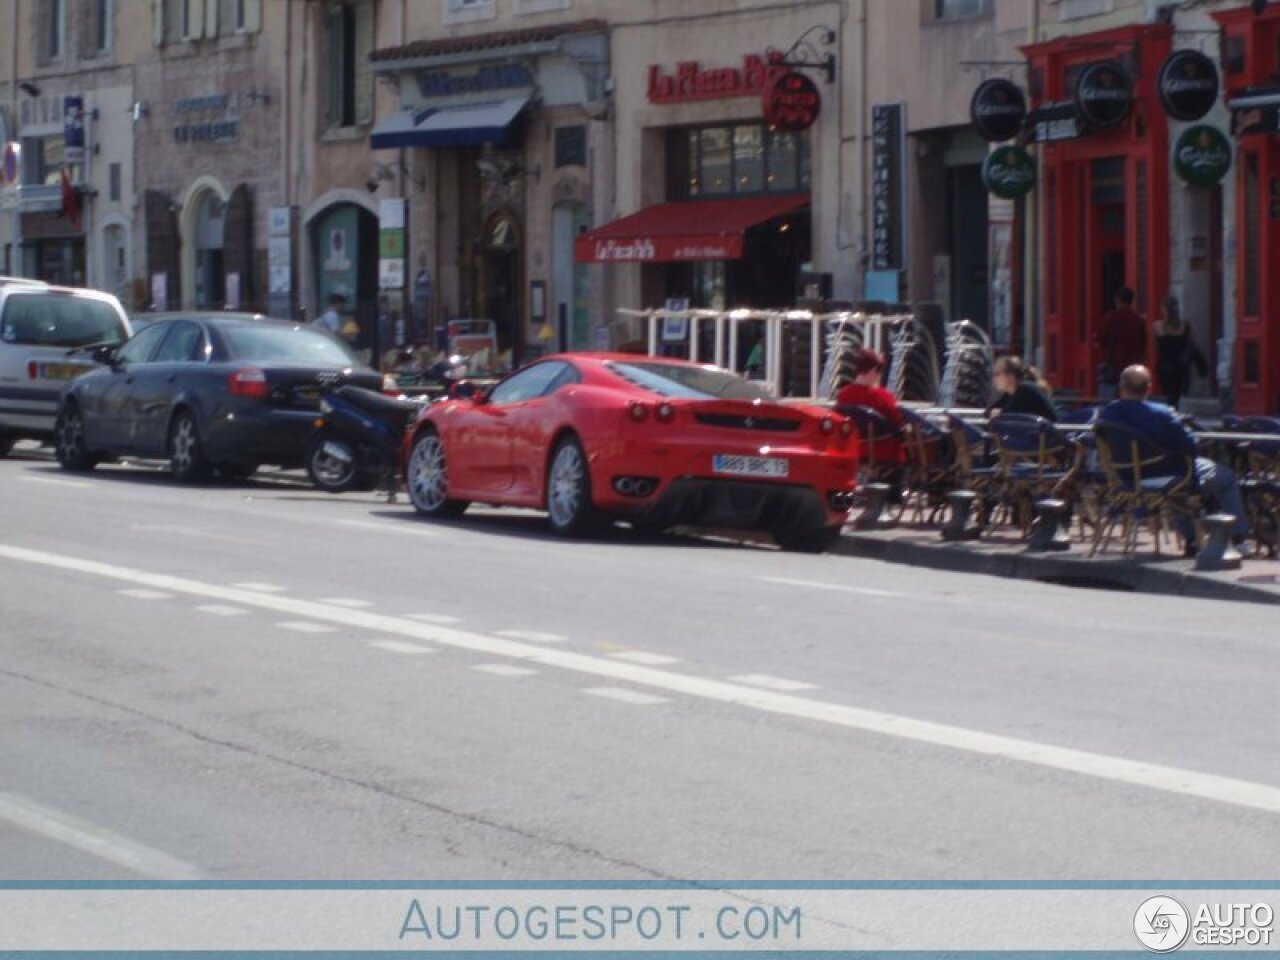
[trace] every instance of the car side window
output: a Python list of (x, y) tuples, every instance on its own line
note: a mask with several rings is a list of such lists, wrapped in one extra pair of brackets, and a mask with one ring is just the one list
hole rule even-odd
[(575, 367), (568, 363), (563, 363), (561, 372), (553, 379), (544, 392), (544, 396), (551, 396), (565, 386), (581, 383), (581, 375)]
[(553, 383), (564, 371), (568, 365), (561, 362), (543, 362), (516, 373), (495, 387), (489, 398), (490, 403), (496, 405), (512, 404), (535, 399), (546, 394)]
[(204, 331), (195, 323), (183, 321), (173, 325), (152, 362), (161, 363), (203, 362), (206, 358)]
[(143, 363), (147, 361), (163, 336), (168, 332), (169, 326), (165, 324), (156, 324), (145, 328), (128, 341), (121, 347), (116, 356), (117, 362), (123, 364), (134, 364)]

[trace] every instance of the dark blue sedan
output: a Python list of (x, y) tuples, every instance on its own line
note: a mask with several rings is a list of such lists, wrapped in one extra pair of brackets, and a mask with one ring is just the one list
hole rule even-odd
[(56, 430), (57, 457), (64, 470), (87, 471), (103, 461), (124, 456), (169, 460), (173, 477), (184, 482), (201, 482), (217, 471), (229, 477), (247, 476), (263, 464), (299, 467), (325, 390), (347, 384), (378, 390), (384, 388), (383, 376), (359, 364), (345, 344), (316, 329), (244, 314), (170, 315), (145, 327), (120, 348), (99, 350), (100, 367), (74, 381), (63, 395)]

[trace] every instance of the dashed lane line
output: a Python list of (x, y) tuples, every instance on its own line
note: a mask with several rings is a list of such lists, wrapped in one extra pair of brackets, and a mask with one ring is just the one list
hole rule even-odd
[(910, 596), (906, 593), (809, 580), (780, 577), (758, 577), (760, 582), (781, 586), (787, 586), (832, 592), (837, 592), (869, 597), (888, 598), (906, 598)]
[[(410, 621), (366, 611), (331, 607), (290, 597), (266, 594), (63, 555), (0, 544), (0, 559), (71, 572), (117, 582), (233, 604), (419, 642), (576, 673), (667, 694), (675, 694), (988, 758), (996, 758), (1091, 778), (1280, 815), (1280, 786), (1250, 781), (980, 731), (791, 694), (623, 662), (616, 659), (478, 634), (450, 627)], [(999, 776), (999, 767), (991, 767), (990, 776)]]
[(792, 693), (818, 689), (816, 685), (774, 676), (762, 674), (736, 675), (729, 678), (731, 682), (769, 690)]
[(370, 607), (373, 605), (370, 601), (352, 598), (324, 598), (318, 601), (323, 604), (339, 607), (343, 607), (351, 609), (362, 609)]
[(224, 617), (234, 617), (248, 615), (249, 611), (242, 608), (219, 604), (197, 605), (196, 611), (210, 615)]
[(567, 638), (558, 634), (534, 631), (514, 629), (510, 630), (498, 631), (495, 635), (503, 638), (539, 644), (560, 645), (568, 642)]
[(406, 619), (425, 623), (448, 626), (457, 624), (462, 622), (460, 618), (452, 616), (428, 613), (421, 613), (408, 615)]
[(337, 632), (337, 628), (326, 624), (315, 623), (307, 621), (288, 621), (277, 624), (279, 628), (303, 634), (319, 635)]
[(679, 658), (670, 656), (639, 651), (624, 651), (611, 654), (615, 659), (638, 665), (655, 667), (673, 665), (681, 662)]
[(639, 706), (649, 706), (669, 703), (670, 699), (650, 694), (623, 688), (607, 687), (585, 688), (582, 692), (588, 695), (621, 703)]
[(174, 594), (153, 590), (138, 588), (140, 589), (125, 589), (118, 591), (119, 595), (133, 599), (149, 601), (153, 601), (173, 599)]
[(387, 640), (372, 642), (369, 646), (383, 651), (403, 655), (421, 655), (435, 653), (436, 649), (415, 644), (398, 641)]
[(538, 671), (528, 668), (499, 663), (473, 665), (472, 670), (506, 678), (521, 678), (536, 675)]
[(233, 584), (232, 587), (237, 590), (263, 594), (277, 594), (286, 592), (287, 588), (276, 584), (257, 582), (246, 582), (242, 583)]

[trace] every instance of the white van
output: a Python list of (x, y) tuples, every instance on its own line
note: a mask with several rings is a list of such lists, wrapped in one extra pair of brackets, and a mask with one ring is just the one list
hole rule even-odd
[(52, 439), (61, 393), (68, 382), (95, 367), (94, 352), (99, 347), (117, 347), (128, 339), (131, 333), (127, 316), (116, 297), (97, 291), (52, 286), (38, 281), (0, 277), (0, 457), (8, 454), (17, 439), (28, 438), (46, 441)]

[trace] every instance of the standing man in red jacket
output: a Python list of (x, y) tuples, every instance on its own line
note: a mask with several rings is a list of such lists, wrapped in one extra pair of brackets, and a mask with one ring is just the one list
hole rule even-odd
[(1098, 375), (1099, 391), (1113, 391), (1120, 371), (1136, 365), (1145, 365), (1147, 350), (1147, 331), (1145, 323), (1133, 308), (1135, 297), (1134, 291), (1128, 287), (1122, 287), (1115, 295), (1115, 309), (1104, 315), (1095, 344), (1100, 356)]

